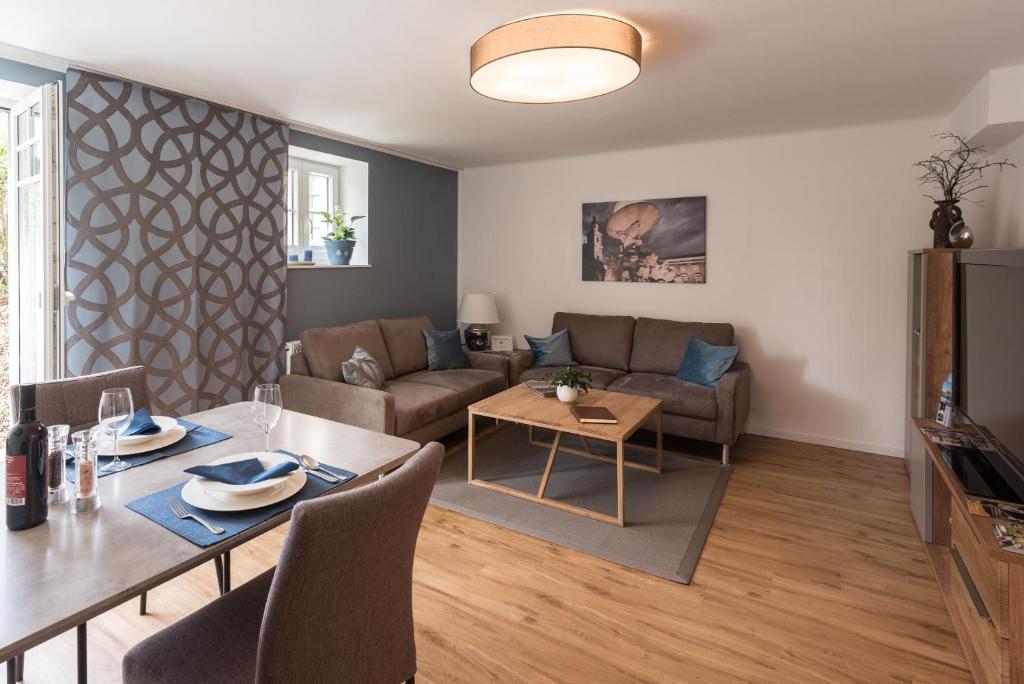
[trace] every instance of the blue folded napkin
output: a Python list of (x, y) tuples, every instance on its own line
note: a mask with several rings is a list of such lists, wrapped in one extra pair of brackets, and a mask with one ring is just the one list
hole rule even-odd
[(263, 466), (257, 457), (233, 462), (216, 465), (201, 465), (188, 468), (184, 472), (225, 483), (238, 485), (258, 483), (270, 479), (283, 476), (299, 468), (299, 464), (295, 462), (282, 462), (264, 470)]
[(159, 433), (162, 429), (153, 421), (148, 409), (141, 408), (136, 410), (130, 423), (124, 429), (120, 431), (120, 435), (125, 436), (150, 435)]

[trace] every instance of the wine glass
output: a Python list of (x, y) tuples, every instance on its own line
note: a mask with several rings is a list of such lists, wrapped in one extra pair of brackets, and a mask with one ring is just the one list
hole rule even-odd
[(100, 469), (105, 472), (118, 472), (131, 467), (131, 463), (120, 459), (118, 453), (118, 444), (117, 437), (120, 431), (129, 425), (134, 415), (134, 408), (130, 388), (115, 388), (102, 391), (98, 412), (99, 426), (103, 432), (113, 440), (114, 450), (114, 459)]
[(256, 386), (251, 411), (254, 423), (265, 431), (265, 451), (270, 453), (270, 432), (280, 419), (283, 410), (280, 384), (261, 384)]

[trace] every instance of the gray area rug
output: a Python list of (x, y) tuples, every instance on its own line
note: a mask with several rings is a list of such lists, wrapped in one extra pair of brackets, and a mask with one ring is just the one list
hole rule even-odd
[[(625, 529), (466, 483), (467, 450), (463, 447), (451, 450), (445, 460), (431, 499), (432, 503), (519, 532), (675, 582), (689, 585), (732, 469), (708, 459), (665, 456), (662, 475), (628, 468), (625, 473)], [(475, 461), (477, 477), (525, 491), (536, 492), (547, 460), (549, 449), (528, 444), (526, 427), (514, 425), (477, 439)], [(559, 451), (545, 496), (615, 516), (616, 489), (614, 465)], [(626, 459), (654, 464), (654, 454), (627, 447)], [(594, 451), (614, 456), (614, 446), (591, 440)], [(583, 449), (581, 440), (565, 435), (562, 444)], [(538, 430), (536, 438), (549, 443), (553, 434)]]

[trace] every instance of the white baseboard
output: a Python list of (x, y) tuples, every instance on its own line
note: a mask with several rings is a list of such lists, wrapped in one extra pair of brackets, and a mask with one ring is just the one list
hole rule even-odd
[(793, 432), (766, 427), (748, 425), (744, 431), (752, 434), (826, 446), (866, 452), (900, 458), (904, 458), (904, 448), (886, 445), (833, 438), (824, 436)]

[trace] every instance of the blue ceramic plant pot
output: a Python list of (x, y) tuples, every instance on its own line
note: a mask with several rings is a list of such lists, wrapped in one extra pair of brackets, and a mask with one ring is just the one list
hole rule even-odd
[(349, 265), (356, 242), (355, 240), (325, 240), (324, 242), (326, 251), (330, 264), (335, 265)]

